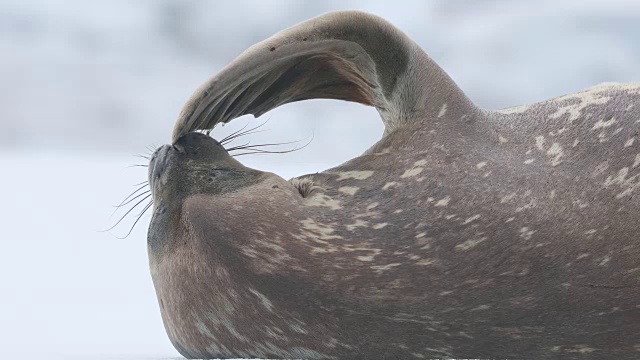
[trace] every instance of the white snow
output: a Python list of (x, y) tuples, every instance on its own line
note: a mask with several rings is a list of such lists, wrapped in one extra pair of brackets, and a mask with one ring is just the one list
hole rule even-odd
[[(1, 154), (2, 182), (0, 189), (3, 248), (0, 254), (0, 282), (2, 289), (0, 300), (0, 357), (19, 356), (30, 358), (40, 355), (63, 358), (85, 358), (97, 355), (101, 358), (148, 357), (178, 356), (165, 335), (147, 264), (145, 233), (148, 220), (141, 223), (127, 239), (121, 240), (108, 233), (98, 232), (114, 223), (111, 205), (116, 204), (134, 188), (130, 185), (144, 180), (144, 170), (126, 168), (131, 160), (120, 157), (90, 156), (81, 157), (62, 154), (40, 152), (28, 154)], [(122, 227), (113, 232), (120, 235), (129, 228)]]

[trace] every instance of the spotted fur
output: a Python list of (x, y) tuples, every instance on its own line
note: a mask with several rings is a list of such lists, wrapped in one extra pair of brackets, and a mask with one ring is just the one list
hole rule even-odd
[[(640, 141), (640, 84), (606, 84), (543, 102), (494, 112), (479, 110), (417, 46), (383, 20), (356, 11), (328, 14), (298, 25), (254, 46), (193, 96), (177, 123), (173, 146), (164, 145), (151, 162), (150, 178), (154, 200), (154, 215), (149, 232), (150, 265), (166, 329), (173, 344), (186, 357), (237, 357), (358, 359), (487, 358), (637, 359), (640, 355)], [(366, 153), (338, 167), (287, 182), (276, 175), (245, 168), (209, 137), (191, 131), (225, 122), (244, 113), (259, 114), (280, 104), (312, 97), (330, 97), (376, 105), (386, 126), (385, 136)], [(215, 181), (209, 181), (208, 167), (217, 169)]]

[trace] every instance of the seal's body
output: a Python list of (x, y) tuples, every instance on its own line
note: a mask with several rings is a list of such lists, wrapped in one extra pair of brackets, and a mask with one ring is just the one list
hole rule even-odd
[[(492, 357), (533, 358), (637, 358), (640, 354), (640, 233), (638, 189), (640, 185), (640, 85), (606, 85), (525, 107), (488, 112), (474, 106), (440, 68), (401, 33), (382, 20), (363, 13), (345, 12), (326, 15), (299, 25), (254, 46), (193, 96), (176, 125), (173, 144), (161, 147), (151, 160), (150, 179), (154, 200), (154, 213), (149, 232), (150, 265), (167, 332), (175, 347), (186, 357), (374, 358)], [(337, 98), (377, 106), (387, 129), (383, 138), (363, 155), (336, 168), (288, 182), (275, 175), (243, 167), (213, 138), (194, 132), (247, 113), (259, 114), (281, 104), (312, 97)]]

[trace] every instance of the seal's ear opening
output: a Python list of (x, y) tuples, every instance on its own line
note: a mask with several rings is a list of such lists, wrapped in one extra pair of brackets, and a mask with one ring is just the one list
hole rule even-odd
[[(346, 100), (377, 107), (387, 128), (394, 128), (400, 123), (424, 118), (430, 112), (438, 111), (444, 98), (450, 98), (453, 92), (460, 92), (460, 99), (467, 99), (443, 71), (412, 41), (402, 32), (381, 18), (361, 12), (347, 11), (326, 14), (299, 24), (251, 47), (214, 77), (198, 89), (184, 107), (174, 128), (173, 141), (191, 131), (211, 129), (218, 123), (224, 123), (248, 113), (257, 116), (286, 103), (316, 98)], [(426, 102), (427, 92), (431, 102)]]

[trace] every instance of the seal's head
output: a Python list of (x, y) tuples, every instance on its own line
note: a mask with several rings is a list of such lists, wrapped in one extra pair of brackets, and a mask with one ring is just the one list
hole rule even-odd
[[(187, 199), (200, 198), (218, 205), (213, 212), (206, 214), (212, 224), (219, 223), (228, 216), (236, 217), (232, 221), (244, 221), (251, 222), (251, 214), (244, 214), (235, 206), (225, 209), (222, 199), (226, 196), (251, 197), (255, 203), (269, 200), (270, 192), (258, 191), (257, 188), (274, 189), (287, 189), (294, 196), (300, 195), (294, 186), (277, 175), (248, 168), (232, 157), (222, 144), (211, 137), (199, 132), (192, 132), (184, 135), (172, 144), (163, 145), (155, 151), (150, 160), (148, 177), (154, 206), (154, 214), (161, 214), (165, 222), (168, 216), (176, 221), (183, 221), (190, 216), (182, 212), (186, 210), (184, 204)], [(249, 188), (250, 194), (244, 193)], [(153, 225), (150, 230), (157, 230)], [(164, 240), (164, 232), (160, 235)], [(161, 242), (166, 245), (166, 239)]]
[(165, 145), (157, 149), (151, 157), (149, 167), (149, 181), (152, 191), (153, 198), (157, 205), (162, 205), (166, 201), (180, 202), (190, 195), (206, 193), (212, 194), (227, 193), (244, 186), (260, 172), (245, 167), (231, 156), (219, 142), (207, 135), (197, 132), (192, 132), (183, 136), (171, 145)]

